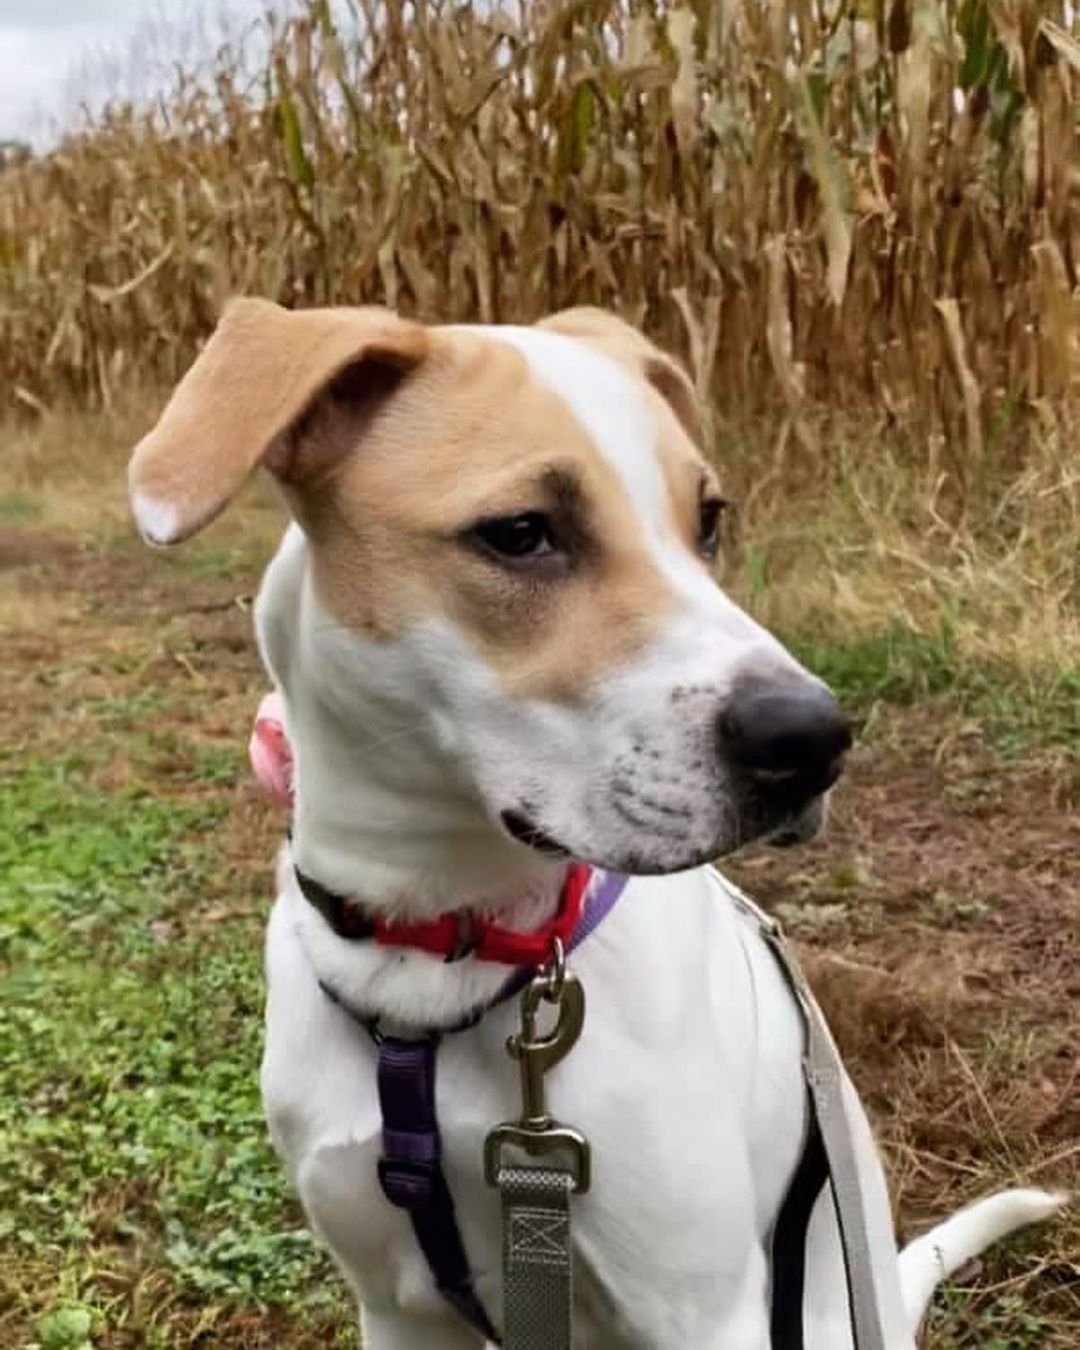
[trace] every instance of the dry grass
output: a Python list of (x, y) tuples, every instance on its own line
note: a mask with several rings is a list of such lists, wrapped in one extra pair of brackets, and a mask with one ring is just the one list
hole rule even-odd
[[(948, 477), (931, 466), (912, 464), (892, 440), (875, 436), (873, 425), (850, 418), (833, 432), (829, 460), (816, 472), (758, 454), (759, 471), (734, 474), (739, 517), (733, 586), (764, 621), (784, 631), (850, 637), (895, 627), (928, 633), (947, 628), (955, 652), (978, 663), (990, 662), (1033, 673), (1080, 665), (1080, 559), (1073, 543), (1080, 535), (1080, 483), (1075, 446), (1056, 436), (1031, 445), (1027, 466), (1015, 476), (992, 481), (965, 510), (949, 499)], [(722, 446), (718, 456), (722, 473), (730, 473)]]
[[(131, 535), (132, 525), (126, 490), (126, 468), (131, 449), (152, 423), (164, 401), (162, 395), (128, 391), (118, 399), (109, 416), (66, 409), (36, 417), (31, 423), (19, 418), (0, 422), (0, 520), (28, 521), (104, 542)], [(237, 533), (269, 540), (284, 520), (276, 497), (268, 484), (258, 479), (236, 504), (241, 514), (226, 531), (217, 530), (211, 537), (220, 540)]]
[(1032, 424), (1038, 446), (1073, 429), (1080, 210), (1076, 97), (1080, 53), (1067, 0), (897, 0), (859, 7), (793, 0), (771, 5), (602, 0), (473, 7), (428, 0), (353, 0), (342, 6), (307, 0), (291, 20), (266, 20), (196, 70), (177, 71), (153, 108), (116, 105), (44, 160), (8, 169), (0, 182), (0, 381), (8, 399), (29, 409), (87, 400), (108, 408), (132, 381), (169, 382), (184, 368), (229, 291), (258, 292), (291, 304), (380, 300), (432, 319), (522, 320), (582, 300), (614, 306), (687, 355), (721, 431), (740, 432), (763, 415), (792, 460), (827, 459), (814, 410), (860, 407), (875, 439), (891, 433), (906, 459), (947, 477), (943, 495), (972, 499), (988, 477), (1025, 461)]

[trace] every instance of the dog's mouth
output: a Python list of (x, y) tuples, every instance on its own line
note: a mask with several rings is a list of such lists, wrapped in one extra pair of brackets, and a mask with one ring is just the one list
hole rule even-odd
[(501, 812), (501, 823), (513, 839), (548, 857), (570, 857), (572, 852), (536, 826), (526, 817), (519, 812), (510, 810)]
[(827, 791), (810, 798), (790, 803), (786, 809), (766, 809), (758, 802), (758, 809), (744, 816), (738, 838), (695, 845), (688, 838), (674, 854), (661, 850), (662, 857), (652, 858), (647, 851), (637, 850), (632, 856), (613, 861), (591, 856), (587, 851), (574, 851), (539, 827), (520, 810), (505, 810), (500, 813), (501, 825), (511, 838), (545, 857), (563, 859), (574, 857), (637, 874), (661, 874), (684, 870), (732, 853), (745, 845), (758, 841), (776, 848), (789, 848), (814, 838), (822, 829), (826, 815)]
[(804, 843), (815, 837), (823, 827), (827, 810), (827, 796), (823, 793), (808, 801), (801, 809), (788, 813), (773, 827), (763, 832), (762, 841), (772, 847), (784, 849)]

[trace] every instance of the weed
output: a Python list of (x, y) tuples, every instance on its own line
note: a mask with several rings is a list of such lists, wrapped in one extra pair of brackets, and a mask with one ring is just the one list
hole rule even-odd
[(927, 635), (908, 625), (897, 624), (882, 632), (855, 637), (849, 641), (794, 640), (791, 644), (797, 655), (832, 687), (840, 699), (854, 711), (865, 712), (877, 701), (903, 704), (955, 690), (958, 674), (954, 641), (947, 626)]
[(23, 523), (38, 519), (41, 514), (41, 507), (39, 502), (32, 494), (21, 492), (0, 493), (0, 523)]
[(927, 920), (952, 929), (957, 924), (977, 922), (983, 920), (990, 912), (990, 907), (985, 901), (968, 899), (956, 896), (942, 890), (936, 890), (923, 908)]
[(941, 1350), (1034, 1350), (1041, 1344), (1051, 1326), (1045, 1318), (1025, 1307), (1022, 1298), (1005, 1294), (993, 1300), (956, 1284), (948, 1283), (939, 1291), (929, 1318), (931, 1327), (939, 1332)]

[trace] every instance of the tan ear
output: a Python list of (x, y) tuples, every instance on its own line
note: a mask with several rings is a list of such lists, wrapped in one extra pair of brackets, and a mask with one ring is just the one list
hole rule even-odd
[(649, 341), (641, 332), (612, 313), (595, 307), (584, 306), (561, 311), (539, 322), (538, 327), (587, 341), (623, 364), (630, 366), (642, 374), (669, 404), (689, 436), (700, 445), (702, 438), (701, 412), (693, 384), (680, 364)]
[(288, 310), (266, 300), (240, 299), (229, 302), (215, 331), (174, 392), (155, 427), (136, 447), (128, 470), (128, 483), (133, 512), (142, 535), (154, 544), (174, 544), (194, 533), (217, 515), (261, 462), (284, 479), (296, 478), (303, 466), (296, 463), (296, 439), (285, 435), (335, 380), (346, 380), (351, 404), (375, 403), (428, 354), (426, 329), (379, 308)]

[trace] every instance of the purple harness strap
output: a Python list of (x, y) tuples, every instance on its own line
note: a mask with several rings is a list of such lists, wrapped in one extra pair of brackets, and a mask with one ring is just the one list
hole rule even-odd
[[(529, 967), (516, 970), (490, 1004), (479, 1013), (451, 1028), (431, 1030), (422, 1039), (408, 1040), (381, 1035), (374, 1022), (351, 1013), (371, 1035), (377, 1049), (377, 1082), (382, 1118), (383, 1153), (378, 1164), (378, 1177), (387, 1200), (409, 1213), (416, 1237), (440, 1294), (487, 1340), (498, 1343), (499, 1338), (475, 1291), (449, 1188), (441, 1166), (441, 1145), (435, 1105), (436, 1049), (444, 1031), (458, 1031), (474, 1024), (485, 1011), (509, 999), (524, 988), (535, 972)], [(582, 917), (566, 948), (570, 952), (592, 933), (612, 909), (628, 883), (625, 876), (594, 871)], [(348, 1013), (348, 1009), (324, 986), (325, 992)]]
[(376, 1042), (378, 1050), (377, 1084), (383, 1121), (383, 1155), (378, 1162), (378, 1174), (384, 1195), (394, 1205), (408, 1211), (415, 1235), (441, 1295), (490, 1342), (499, 1339), (474, 1289), (469, 1265), (456, 1219), (453, 1201), (441, 1165), (441, 1145), (435, 1109), (435, 1070), (438, 1035), (432, 1035), (419, 1042), (381, 1036)]

